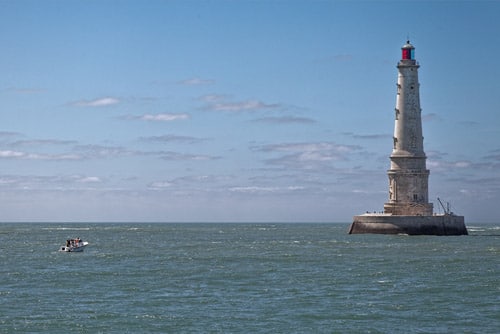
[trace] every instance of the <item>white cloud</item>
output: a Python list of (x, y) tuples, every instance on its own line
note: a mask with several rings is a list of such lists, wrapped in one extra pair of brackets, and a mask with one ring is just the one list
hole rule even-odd
[(209, 106), (208, 107), (209, 110), (218, 111), (236, 112), (243, 111), (251, 111), (265, 109), (275, 109), (280, 106), (277, 104), (267, 104), (257, 100), (246, 100), (248, 101), (236, 102), (232, 103), (228, 102), (220, 103), (216, 103)]
[(120, 103), (120, 101), (118, 98), (110, 97), (101, 97), (103, 98), (99, 98), (92, 100), (82, 100), (72, 103), (73, 105), (81, 107), (103, 107), (113, 105)]
[(388, 134), (357, 134), (350, 132), (344, 132), (343, 135), (349, 136), (356, 139), (376, 140), (381, 139), (392, 139), (392, 135)]
[(194, 78), (192, 78), (180, 81), (179, 83), (183, 85), (192, 86), (205, 85), (209, 85), (215, 83), (215, 81), (210, 79), (203, 79), (196, 77)]
[(473, 167), (473, 166), (472, 162), (468, 161), (446, 161), (434, 159), (428, 159), (426, 163), (427, 167), (428, 168), (432, 171), (440, 172), (441, 171), (452, 170), (456, 169)]
[(210, 95), (205, 95), (199, 98), (198, 100), (209, 103), (217, 102), (218, 101), (222, 101), (228, 97), (226, 95), (214, 94), (208, 94)]
[(280, 193), (297, 191), (305, 189), (304, 187), (300, 186), (291, 186), (281, 187), (277, 186), (273, 187), (269, 186), (243, 186), (239, 187), (232, 187), (228, 189), (230, 192), (243, 193), (248, 193), (252, 194), (257, 193), (275, 193), (280, 192)]
[(68, 153), (66, 154), (30, 154), (28, 155), (28, 159), (42, 160), (51, 160), (55, 161), (60, 160), (68, 160), (72, 161), (81, 160), (84, 158), (78, 154), (74, 154)]
[(281, 117), (267, 117), (255, 119), (254, 122), (273, 124), (309, 124), (315, 123), (316, 121), (310, 118), (301, 117), (289, 116), (283, 116)]
[(288, 143), (264, 145), (259, 147), (250, 148), (256, 151), (275, 153), (283, 152), (287, 154), (274, 158), (266, 160), (266, 164), (274, 165), (297, 169), (316, 170), (323, 170), (332, 168), (331, 162), (336, 161), (347, 161), (349, 157), (353, 152), (361, 150), (361, 147), (356, 145), (341, 145), (329, 142), (311, 143)]
[(86, 189), (76, 185), (95, 183), (101, 183), (102, 181), (99, 177), (95, 176), (75, 175), (55, 175), (51, 176), (31, 175), (2, 175), (0, 178), (0, 187), (5, 189), (8, 188), (14, 190), (55, 190), (60, 191), (69, 190)]
[(182, 120), (189, 119), (189, 115), (185, 113), (162, 113), (158, 114), (145, 114), (136, 118), (146, 121), (171, 122), (170, 121)]
[(219, 159), (219, 157), (206, 155), (201, 155), (182, 153), (170, 151), (156, 151), (130, 150), (126, 148), (118, 146), (85, 145), (81, 145), (74, 148), (76, 151), (81, 153), (81, 155), (88, 159), (120, 157), (135, 156), (155, 156), (163, 160), (179, 161), (184, 160), (212, 160)]
[(0, 158), (23, 158), (26, 154), (22, 152), (7, 150), (2, 150), (4, 151), (0, 151)]
[(94, 176), (88, 176), (86, 177), (82, 177), (82, 178), (78, 180), (78, 182), (83, 183), (99, 183), (103, 181), (98, 177)]
[(377, 190), (369, 189), (371, 190), (363, 189), (354, 189), (350, 192), (357, 194), (375, 194), (386, 193), (386, 191), (384, 190)]
[(356, 145), (341, 145), (330, 142), (319, 142), (317, 143), (288, 143), (276, 144), (264, 145), (260, 147), (256, 147), (253, 149), (268, 152), (296, 152), (300, 153), (309, 154), (320, 152), (330, 155), (334, 153), (338, 155), (352, 152), (361, 148)]
[(194, 160), (198, 161), (213, 160), (220, 159), (217, 156), (203, 155), (190, 154), (174, 152), (161, 152), (161, 159), (166, 160), (172, 161), (187, 160)]
[(154, 181), (156, 182), (152, 182), (149, 186), (151, 188), (157, 189), (161, 189), (168, 188), (172, 186), (172, 183), (167, 181)]
[[(72, 148), (71, 152), (64, 152), (55, 154), (41, 153), (36, 153), (12, 150), (0, 150), (0, 159), (21, 160), (56, 161), (78, 161), (92, 159), (106, 159), (126, 157), (152, 156), (163, 160), (178, 161), (186, 160), (197, 161), (203, 161), (220, 159), (220, 157), (203, 154), (193, 154), (178, 152), (158, 150), (157, 151), (139, 150), (132, 150), (124, 147), (118, 146), (90, 145), (77, 145)], [(189, 143), (193, 143), (199, 139), (187, 137), (175, 138), (160, 138), (156, 140), (178, 140), (185, 141)], [(155, 138), (145, 138), (148, 140), (155, 140)], [(91, 181), (95, 181), (95, 179), (88, 179), (87, 182)]]
[(270, 192), (274, 192), (278, 190), (280, 188), (274, 187), (267, 187), (251, 186), (247, 186), (245, 187), (235, 187), (229, 188), (229, 191), (233, 192), (248, 193)]
[(90, 145), (80, 145), (75, 147), (74, 146), (74, 150), (79, 153), (86, 158), (103, 158), (120, 157), (131, 156), (144, 155), (144, 153), (139, 151), (129, 150), (123, 147), (119, 146)]
[(458, 168), (467, 168), (471, 166), (471, 162), (467, 161), (458, 161), (454, 163), (454, 166)]
[(77, 144), (77, 141), (71, 140), (46, 139), (36, 139), (32, 140), (20, 140), (12, 142), (11, 145), (16, 146), (30, 146), (49, 145), (72, 145)]
[(160, 142), (167, 143), (174, 142), (190, 144), (198, 143), (206, 140), (208, 139), (194, 137), (190, 136), (168, 135), (160, 135), (162, 136), (141, 137), (140, 140), (151, 142)]
[(227, 95), (222, 95), (212, 94), (200, 97), (199, 100), (203, 101), (208, 104), (202, 108), (206, 110), (228, 112), (234, 112), (253, 111), (267, 109), (276, 109), (282, 106), (278, 104), (270, 104), (254, 99), (236, 102), (227, 101)]
[(2, 150), (0, 153), (0, 158), (5, 159), (14, 159), (37, 160), (55, 161), (68, 160), (80, 160), (83, 158), (79, 155), (75, 154), (45, 154), (31, 153), (16, 151), (6, 150)]

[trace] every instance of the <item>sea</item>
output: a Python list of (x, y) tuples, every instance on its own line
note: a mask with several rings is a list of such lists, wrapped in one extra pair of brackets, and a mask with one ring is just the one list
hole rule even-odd
[[(202, 223), (0, 223), (0, 333), (500, 333), (500, 224), (468, 224), (469, 236), (351, 235), (347, 233), (349, 224), (335, 223)], [(90, 242), (83, 253), (67, 253), (57, 251), (68, 239), (77, 237)]]

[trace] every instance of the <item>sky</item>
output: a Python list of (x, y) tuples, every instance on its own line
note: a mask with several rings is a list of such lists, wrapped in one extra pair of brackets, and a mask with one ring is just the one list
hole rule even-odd
[(454, 212), (465, 216), (466, 223), (499, 222), (497, 214), (500, 201), (500, 42), (500, 1), (264, 1), (0, 0), (0, 222), (351, 222), (352, 216), (369, 211), (381, 211), (388, 200), (388, 182), (396, 100), (397, 64), (407, 38), (417, 48), (424, 141), (429, 177), (429, 197), (437, 213), (442, 212), (436, 198), (449, 202)]

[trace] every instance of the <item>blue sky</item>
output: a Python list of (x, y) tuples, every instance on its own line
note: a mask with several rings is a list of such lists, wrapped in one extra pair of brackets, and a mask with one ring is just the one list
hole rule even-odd
[(124, 0), (54, 1), (0, 0), (0, 221), (146, 221), (185, 222), (198, 221), (231, 222), (351, 222), (352, 216), (367, 211), (381, 211), (388, 198), (387, 172), (392, 145), (399, 50), (409, 36), (421, 66), (419, 72), (425, 150), (428, 157), (430, 197), (438, 213), (437, 196), (451, 203), (453, 211), (466, 216), (466, 222), (498, 222), (496, 206), (500, 203), (500, 89), (499, 2), (475, 1), (130, 1)]

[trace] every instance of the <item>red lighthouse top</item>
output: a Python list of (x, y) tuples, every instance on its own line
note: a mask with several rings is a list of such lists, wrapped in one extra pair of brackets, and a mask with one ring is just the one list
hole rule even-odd
[(404, 46), (403, 44), (402, 51), (402, 60), (414, 60), (415, 58), (415, 49), (413, 45), (411, 44), (410, 43), (409, 39)]

